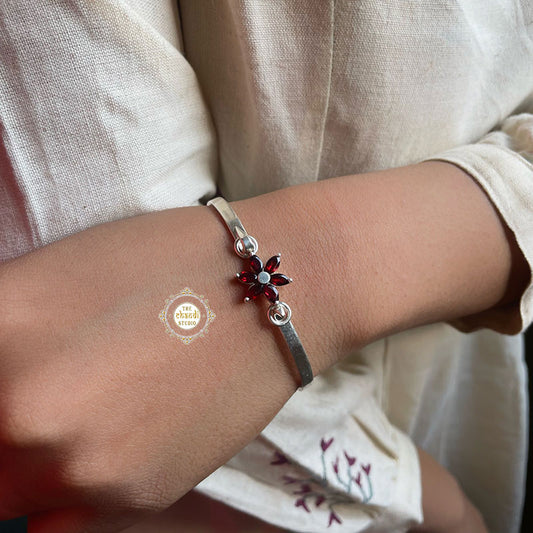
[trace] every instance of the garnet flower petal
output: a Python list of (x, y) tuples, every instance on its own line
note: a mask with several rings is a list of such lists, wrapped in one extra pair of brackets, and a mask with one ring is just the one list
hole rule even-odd
[(263, 287), (261, 284), (257, 284), (253, 283), (255, 284), (250, 285), (248, 289), (245, 297), (245, 301), (254, 300), (256, 299), (259, 294), (261, 294)]
[(266, 298), (272, 302), (276, 302), (278, 300), (279, 296), (278, 290), (274, 286), (269, 283), (263, 285), (263, 293), (266, 297)]
[(284, 274), (276, 273), (271, 276), (270, 281), (273, 285), (278, 286), (286, 285), (292, 281), (292, 279), (285, 275)]
[(257, 281), (257, 275), (253, 272), (245, 271), (241, 271), (241, 272), (237, 274), (237, 279), (242, 282), (245, 283), (253, 283)]
[(276, 271), (280, 264), (280, 256), (278, 253), (278, 255), (271, 257), (267, 262), (265, 266), (264, 270), (270, 274), (271, 274)]
[(257, 274), (263, 270), (263, 264), (260, 258), (256, 255), (252, 255), (250, 258), (250, 266), (253, 272)]

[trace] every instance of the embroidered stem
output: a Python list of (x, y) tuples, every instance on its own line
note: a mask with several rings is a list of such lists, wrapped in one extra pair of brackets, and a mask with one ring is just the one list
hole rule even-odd
[(348, 494), (352, 493), (351, 492), (352, 485), (353, 479), (351, 473), (351, 468), (349, 465), (347, 469), (347, 474), (349, 482), (348, 487)]
[(324, 450), (321, 455), (322, 464), (323, 470), (322, 478), (324, 482), (327, 482), (326, 473), (325, 457)]
[(369, 494), (368, 498), (364, 501), (364, 503), (368, 502), (373, 496), (373, 489), (369, 474), (368, 476), (367, 474), (367, 478), (369, 490)]
[(337, 470), (335, 473), (337, 479), (341, 485), (343, 485), (347, 490), (349, 493), (349, 484), (345, 483), (341, 478)]

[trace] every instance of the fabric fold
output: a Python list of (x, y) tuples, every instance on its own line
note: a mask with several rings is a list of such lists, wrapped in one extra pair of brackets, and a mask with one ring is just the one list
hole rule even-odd
[[(499, 130), (491, 131), (478, 142), (452, 148), (426, 158), (422, 161), (435, 160), (446, 161), (455, 164), (471, 175), (484, 190), (515, 237), (518, 245), (530, 268), (530, 275), (533, 267), (533, 114), (523, 113), (506, 118)], [(530, 279), (518, 302), (511, 305), (493, 308), (474, 315), (459, 318), (448, 323), (462, 332), (469, 332), (482, 328), (488, 328), (501, 333), (513, 335), (524, 331), (533, 322), (533, 279)]]

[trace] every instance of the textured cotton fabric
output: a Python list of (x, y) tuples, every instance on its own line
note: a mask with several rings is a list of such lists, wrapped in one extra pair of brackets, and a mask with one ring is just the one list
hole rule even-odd
[[(514, 234), (529, 265), (533, 262), (533, 7), (528, 0), (459, 0), (383, 2), (379, 0), (207, 0), (41, 1), (36, 11), (34, 3), (0, 0), (0, 260), (9, 259), (94, 225), (150, 211), (204, 203), (219, 190), (229, 201), (250, 197), (290, 185), (437, 159), (447, 160), (466, 170), (482, 186)], [(533, 321), (533, 291), (531, 282), (519, 300), (506, 308), (413, 329), (380, 340), (356, 352), (315, 379), (309, 387), (295, 394), (257, 439), (198, 485), (197, 490), (277, 525), (297, 531), (403, 531), (422, 519), (420, 474), (415, 445), (423, 447), (455, 475), (484, 516), (492, 533), (518, 532), (523, 501), (527, 444), (527, 403), (522, 331)]]

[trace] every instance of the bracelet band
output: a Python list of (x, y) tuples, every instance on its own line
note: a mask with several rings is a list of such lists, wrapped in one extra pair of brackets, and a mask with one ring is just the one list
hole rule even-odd
[(305, 350), (291, 321), (292, 310), (285, 302), (280, 301), (277, 287), (290, 283), (292, 279), (276, 271), (280, 263), (280, 253), (272, 257), (264, 265), (257, 255), (258, 245), (256, 239), (247, 233), (239, 218), (226, 200), (221, 197), (215, 197), (207, 202), (206, 206), (213, 206), (219, 213), (234, 238), (234, 251), (242, 258), (250, 260), (250, 270), (235, 274), (238, 280), (248, 285), (245, 302), (254, 300), (262, 293), (271, 303), (267, 313), (269, 321), (280, 329), (290, 350), (295, 362), (301, 378), (300, 390), (313, 381), (313, 373)]

